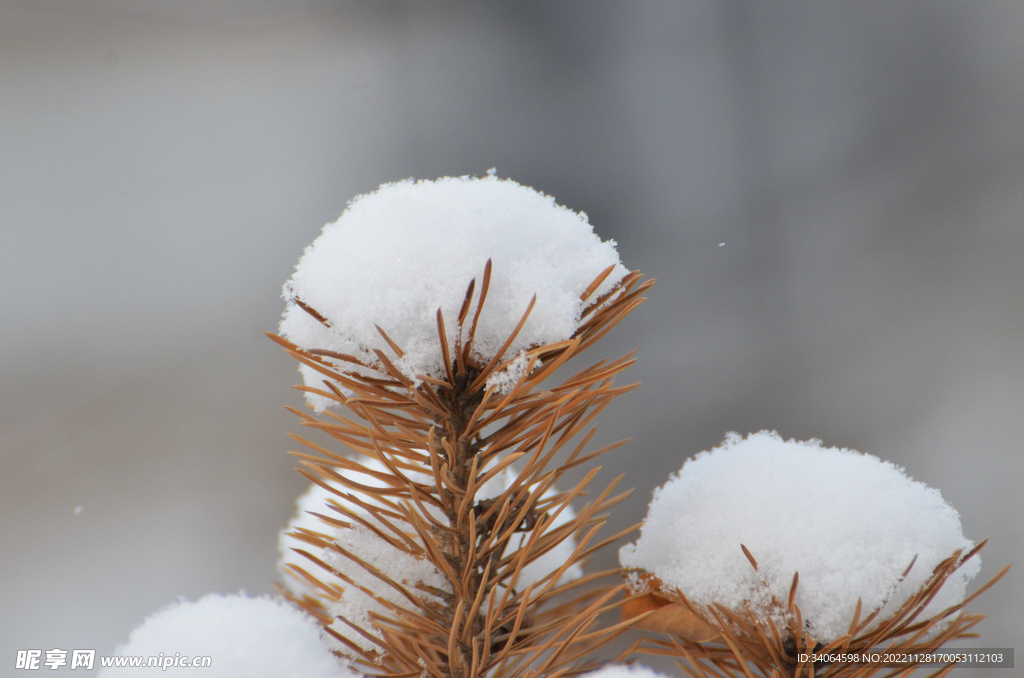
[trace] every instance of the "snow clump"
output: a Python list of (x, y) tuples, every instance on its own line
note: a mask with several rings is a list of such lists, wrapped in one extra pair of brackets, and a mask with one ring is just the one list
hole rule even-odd
[[(328, 573), (294, 550), (301, 549), (311, 553), (359, 585), (368, 588), (378, 596), (399, 607), (408, 607), (411, 603), (397, 591), (333, 549), (318, 549), (290, 534), (304, 529), (321, 533), (355, 556), (373, 565), (394, 581), (429, 600), (429, 595), (415, 588), (418, 583), (449, 592), (451, 588), (445, 576), (427, 559), (421, 559), (396, 548), (364, 526), (355, 524), (350, 528), (341, 528), (327, 523), (312, 513), (318, 513), (333, 519), (352, 521), (329, 507), (339, 497), (315, 482), (297, 501), (297, 512), (279, 538), (279, 570), (289, 591), (299, 597), (307, 596), (319, 599), (333, 617), (341, 616), (362, 629), (378, 637), (370, 612), (387, 617), (391, 614), (382, 604), (341, 579)], [(576, 546), (575, 538), (569, 537), (522, 569), (517, 588), (522, 589), (554, 572), (571, 558)], [(476, 490), (477, 500), (493, 499), (509, 488), (520, 473), (514, 465), (510, 465)], [(337, 618), (330, 628), (365, 650), (375, 650), (378, 646)], [(326, 584), (343, 592), (339, 600), (327, 599), (321, 590), (289, 569), (289, 565), (297, 566)], [(384, 483), (373, 475), (338, 469), (348, 480), (370, 487), (384, 487)], [(391, 475), (390, 471), (378, 460), (360, 456), (359, 461), (368, 471)], [(573, 564), (559, 579), (559, 585), (578, 579), (584, 574), (579, 564)], [(577, 514), (567, 506), (553, 522), (550, 529), (554, 529), (574, 519)], [(508, 548), (513, 551), (521, 547), (532, 534), (528, 531), (512, 535)], [(432, 475), (403, 471), (409, 479), (421, 483), (433, 483)], [(332, 638), (325, 638), (332, 648), (347, 654), (352, 651)], [(381, 505), (371, 494), (354, 492), (366, 504)], [(348, 508), (376, 523), (364, 509), (348, 504)], [(438, 509), (431, 512), (438, 521), (448, 520)], [(345, 493), (354, 491), (338, 483), (329, 483)], [(542, 497), (559, 494), (553, 486)], [(377, 524), (382, 532), (394, 536), (386, 526)], [(418, 542), (418, 538), (409, 527), (409, 537)], [(396, 521), (396, 528), (404, 525)]]
[[(824, 448), (820, 441), (784, 441), (776, 432), (761, 431), (744, 439), (732, 432), (720, 447), (689, 460), (654, 495), (638, 541), (619, 550), (623, 567), (648, 571), (695, 603), (740, 609), (748, 602), (768, 615), (771, 597), (786, 602), (795, 572), (800, 573), (796, 601), (811, 633), (824, 643), (847, 633), (859, 598), (863, 600), (863, 617), (880, 606), (892, 613), (924, 584), (938, 564), (959, 549), (968, 552), (975, 544), (963, 536), (958, 513), (942, 499), (940, 492), (908, 477), (902, 468), (850, 449)], [(963, 601), (967, 584), (980, 570), (980, 561), (976, 555), (953, 573), (924, 613), (929, 617)], [(757, 573), (742, 552), (742, 543), (759, 564)], [(916, 563), (901, 584), (900, 577), (916, 556)], [(632, 578), (637, 594), (644, 589), (641, 578)]]
[[(129, 634), (128, 641), (116, 649), (116, 656), (156, 658), (161, 670), (155, 673), (155, 667), (105, 667), (100, 669), (99, 678), (194, 675), (213, 678), (359, 678), (359, 674), (337, 659), (320, 640), (321, 632), (315, 620), (286, 602), (267, 597), (251, 598), (241, 595), (208, 594), (196, 602), (181, 600), (151, 615)], [(210, 657), (210, 665), (191, 666), (191, 661), (198, 657)], [(182, 657), (190, 662), (182, 666)]]
[(616, 664), (608, 664), (598, 670), (583, 674), (585, 678), (666, 678), (665, 674), (659, 673), (645, 666), (637, 664), (632, 665)]
[[(586, 304), (579, 297), (602, 271), (612, 265), (615, 269), (589, 299), (591, 303), (627, 275), (612, 241), (601, 241), (585, 215), (556, 204), (553, 198), (522, 185), (490, 175), (481, 178), (447, 177), (432, 181), (404, 181), (383, 185), (373, 192), (353, 199), (338, 221), (328, 225), (305, 251), (283, 291), (287, 304), (280, 327), (281, 335), (302, 348), (327, 350), (353, 356), (368, 365), (380, 364), (372, 349), (381, 349), (404, 375), (415, 382), (419, 375), (443, 377), (444, 367), (435, 318), (441, 308), (448, 342), (454, 346), (459, 331), (456, 322), (471, 279), (477, 281), (471, 314), (480, 295), (485, 262), (493, 260), (491, 283), (475, 336), (473, 357), (486, 364), (514, 330), (536, 293), (537, 302), (524, 326), (502, 358), (507, 361), (523, 349), (569, 339), (578, 328)], [(304, 365), (300, 370), (308, 386), (323, 389), (323, 375)], [(399, 358), (374, 326), (382, 328), (404, 353)], [(307, 398), (319, 412), (331, 402), (312, 393)], [(339, 369), (350, 371), (361, 369), (349, 363), (339, 363)]]
[[(494, 387), (497, 391), (503, 395), (509, 394), (519, 383), (526, 374), (529, 367), (529, 357), (526, 351), (522, 350), (504, 369), (497, 370), (490, 375), (485, 384), (488, 388)], [(539, 364), (535, 362), (532, 369), (539, 367)]]

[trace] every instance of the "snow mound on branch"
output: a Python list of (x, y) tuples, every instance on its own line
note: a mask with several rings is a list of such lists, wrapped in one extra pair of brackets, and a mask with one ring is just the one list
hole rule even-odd
[(130, 633), (128, 641), (117, 648), (116, 655), (129, 657), (138, 656), (175, 659), (178, 654), (191, 660), (195, 657), (211, 657), (210, 666), (162, 666), (158, 673), (154, 667), (105, 667), (100, 670), (100, 678), (164, 675), (200, 675), (213, 678), (359, 678), (359, 674), (337, 659), (320, 640), (321, 630), (313, 619), (287, 602), (266, 597), (250, 598), (243, 595), (208, 594), (196, 602), (181, 600), (150, 616)]
[[(356, 525), (349, 529), (332, 526), (312, 513), (318, 513), (333, 519), (349, 521), (345, 516), (330, 507), (328, 500), (338, 501), (366, 518), (369, 513), (339, 500), (336, 495), (315, 483), (297, 501), (298, 511), (278, 538), (280, 558), (278, 565), (286, 586), (294, 595), (321, 598), (332, 615), (340, 616), (378, 637), (370, 613), (390, 616), (385, 606), (341, 579), (331, 575), (294, 550), (302, 549), (322, 560), (336, 570), (394, 605), (407, 608), (412, 604), (402, 594), (333, 549), (319, 549), (289, 535), (301, 529), (322, 533), (350, 553), (374, 566), (394, 581), (411, 590), (421, 583), (448, 592), (451, 588), (444, 575), (427, 560), (417, 558), (396, 548), (364, 526)], [(571, 558), (577, 543), (574, 537), (569, 537), (523, 568), (516, 589), (520, 590), (556, 571)], [(493, 499), (509, 488), (518, 475), (518, 470), (511, 464), (478, 489), (476, 495), (477, 500)], [(286, 568), (288, 564), (296, 565), (325, 583), (345, 591), (339, 601), (329, 601), (311, 584)], [(331, 626), (333, 630), (365, 650), (373, 650), (377, 645), (337, 619)], [(337, 469), (349, 480), (369, 487), (383, 487), (385, 483), (371, 475)], [(369, 471), (392, 474), (379, 460), (360, 456), (359, 461)], [(557, 582), (563, 585), (584, 575), (579, 564), (573, 564)], [(506, 553), (521, 548), (532, 532), (513, 533)], [(567, 506), (552, 523), (552, 530), (575, 518), (573, 509)], [(433, 478), (425, 474), (406, 472), (407, 477), (416, 482), (433, 484)], [(380, 505), (371, 494), (354, 492), (363, 501), (372, 505)], [(335, 649), (349, 654), (349, 649), (329, 638), (328, 643)], [(435, 519), (445, 522), (444, 514), (435, 509), (432, 514)], [(385, 526), (378, 525), (383, 533), (396, 537)], [(559, 493), (555, 487), (542, 496), (547, 497)], [(337, 488), (346, 493), (353, 491), (337, 483)], [(411, 539), (419, 543), (419, 538), (408, 528)]]
[[(923, 585), (937, 565), (958, 549), (969, 551), (975, 544), (964, 537), (958, 513), (942, 499), (940, 492), (908, 477), (902, 468), (857, 451), (823, 447), (820, 441), (784, 441), (777, 433), (764, 431), (742, 438), (733, 432), (720, 447), (689, 460), (654, 495), (638, 541), (619, 550), (622, 566), (648, 571), (698, 604), (718, 603), (738, 610), (747, 602), (767, 613), (767, 600), (787, 601), (794, 573), (800, 572), (796, 600), (812, 634), (825, 643), (847, 632), (859, 598), (863, 599), (863, 617), (882, 605), (891, 613)], [(967, 584), (981, 569), (976, 555), (948, 579), (926, 611), (929, 616), (963, 601)], [(741, 543), (750, 551), (760, 568), (757, 573), (741, 551)], [(899, 579), (916, 555), (917, 562), (901, 584)]]
[[(448, 341), (453, 346), (459, 331), (456, 322), (470, 280), (477, 279), (475, 299), (479, 298), (485, 264), (491, 258), (493, 265), (490, 287), (475, 337), (474, 356), (485, 363), (491, 359), (512, 332), (536, 293), (537, 302), (524, 326), (502, 358), (507, 360), (524, 348), (566, 340), (577, 330), (585, 305), (579, 297), (605, 268), (616, 266), (590, 300), (607, 291), (628, 272), (621, 264), (613, 241), (600, 241), (585, 215), (556, 204), (553, 198), (517, 183), (490, 175), (481, 178), (447, 177), (432, 181), (404, 181), (383, 185), (373, 192), (353, 199), (337, 222), (328, 225), (305, 251), (283, 291), (287, 304), (280, 327), (281, 335), (302, 348), (328, 350), (354, 356), (367, 363), (378, 363), (372, 349), (379, 349), (411, 380), (419, 375), (444, 376), (435, 314), (442, 309)], [(307, 385), (322, 389), (324, 376), (308, 367), (301, 369)], [(380, 326), (403, 352), (401, 359), (386, 343), (374, 325)], [(328, 401), (313, 395), (309, 401), (321, 411)], [(299, 302), (323, 317), (325, 324), (301, 307)], [(352, 370), (354, 366), (342, 362), (343, 369)]]

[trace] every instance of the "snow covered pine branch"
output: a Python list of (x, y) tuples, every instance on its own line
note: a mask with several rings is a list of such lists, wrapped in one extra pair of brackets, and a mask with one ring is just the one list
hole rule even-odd
[[(641, 653), (668, 655), (692, 676), (869, 676), (886, 667), (802, 660), (807, 653), (858, 652), (884, 644), (911, 653), (963, 637), (982, 617), (963, 613), (964, 606), (1006, 572), (965, 599), (966, 585), (979, 571), (978, 546), (963, 537), (958, 514), (934, 491), (872, 456), (781, 439), (777, 434), (730, 435), (721, 447), (690, 460), (655, 495), (638, 540), (620, 550), (621, 569), (586, 574), (582, 566), (593, 553), (633, 531), (598, 537), (607, 511), (626, 495), (613, 493), (619, 478), (583, 504), (598, 468), (571, 487), (558, 487), (567, 472), (620, 445), (588, 451), (600, 410), (633, 386), (615, 386), (613, 379), (633, 363), (632, 355), (583, 368), (557, 385), (547, 382), (567, 361), (584, 351), (639, 305), (652, 282), (622, 267), (613, 242), (601, 242), (583, 214), (570, 211), (541, 193), (492, 175), (389, 184), (356, 199), (306, 250), (284, 292), (287, 305), (276, 340), (300, 363), (305, 396), (315, 415), (289, 407), (323, 443), (298, 436), (300, 470), (312, 483), (280, 540), (283, 600), (210, 595), (193, 604), (183, 600), (148, 618), (119, 650), (122, 655), (186, 653), (213, 657), (207, 678), (351, 678), (359, 673), (410, 678), (557, 678), (599, 668), (594, 651), (632, 628), (645, 632), (618, 659)], [(649, 668), (611, 664), (591, 678), (658, 678)], [(109, 668), (101, 676), (144, 675), (148, 669)], [(602, 614), (621, 607), (621, 623)]]
[[(598, 617), (621, 594), (622, 586), (589, 586), (612, 573), (583, 574), (581, 564), (596, 550), (622, 536), (596, 537), (606, 511), (626, 495), (613, 495), (614, 482), (581, 509), (572, 509), (596, 474), (561, 492), (556, 486), (566, 472), (610, 449), (586, 452), (596, 414), (628, 387), (616, 387), (611, 380), (633, 362), (631, 356), (585, 368), (559, 385), (540, 387), (559, 367), (591, 345), (641, 302), (649, 285), (621, 265), (613, 243), (600, 241), (585, 217), (520, 184), (490, 176), (390, 184), (359, 198), (306, 250), (284, 292), (288, 302), (278, 339), (300, 363), (308, 402), (324, 419), (296, 411), (306, 426), (327, 434), (357, 453), (350, 456), (300, 438), (310, 451), (296, 453), (314, 486), (282, 542), (287, 595), (321, 622), (333, 648), (368, 673), (468, 678), (552, 673), (571, 666), (629, 625), (594, 628)], [(330, 410), (347, 408), (348, 419)]]
[(907, 477), (901, 468), (849, 449), (823, 448), (820, 441), (784, 441), (777, 433), (764, 431), (744, 438), (732, 433), (720, 447), (697, 455), (655, 493), (639, 539), (619, 551), (633, 597), (623, 607), (623, 617), (636, 619), (641, 628), (673, 634), (672, 642), (656, 640), (639, 651), (675, 655), (731, 675), (743, 675), (742, 666), (766, 676), (867, 676), (884, 669), (890, 675), (905, 675), (917, 669), (914, 663), (813, 662), (811, 655), (860, 656), (884, 647), (890, 653), (925, 654), (948, 641), (964, 637), (984, 616), (962, 613), (964, 606), (1003, 576), (1008, 567), (966, 600), (966, 585), (981, 569), (977, 554), (984, 545), (964, 539), (958, 513), (942, 499), (941, 493)]

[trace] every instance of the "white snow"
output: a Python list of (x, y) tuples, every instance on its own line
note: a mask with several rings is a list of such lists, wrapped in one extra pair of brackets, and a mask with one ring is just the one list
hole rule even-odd
[[(502, 358), (509, 359), (522, 349), (568, 339), (576, 330), (585, 306), (579, 297), (602, 271), (613, 264), (616, 268), (589, 299), (591, 303), (629, 272), (621, 264), (613, 241), (601, 241), (584, 215), (556, 204), (553, 198), (511, 181), (489, 175), (481, 178), (447, 177), (432, 181), (404, 181), (383, 185), (374, 192), (355, 198), (337, 221), (324, 227), (323, 232), (305, 251), (283, 291), (287, 304), (280, 327), (281, 335), (301, 347), (353, 355), (370, 364), (378, 363), (372, 349), (380, 349), (411, 380), (420, 375), (443, 376), (444, 368), (437, 331), (436, 311), (442, 309), (449, 343), (454, 345), (458, 331), (456, 321), (471, 279), (477, 280), (467, 331), (481, 289), (485, 264), (491, 258), (493, 265), (490, 287), (476, 333), (474, 357), (485, 363), (493, 357), (516, 326), (536, 293), (538, 299), (524, 327)], [(307, 385), (323, 388), (323, 375), (305, 367), (302, 372)], [(379, 325), (404, 353), (400, 359), (374, 327)], [(297, 299), (324, 317), (329, 328), (301, 308)], [(321, 411), (328, 401), (313, 395), (309, 401)], [(339, 367), (349, 371), (359, 368), (342, 362)]]
[[(357, 564), (333, 550), (315, 548), (287, 534), (301, 528), (320, 532), (353, 554), (378, 568), (393, 580), (411, 589), (419, 582), (450, 592), (450, 587), (442, 573), (426, 560), (418, 559), (397, 549), (363, 526), (342, 529), (328, 524), (308, 512), (312, 511), (332, 518), (346, 520), (341, 514), (327, 506), (328, 498), (338, 498), (319, 485), (314, 484), (297, 500), (298, 512), (279, 536), (280, 570), (287, 588), (296, 594), (321, 597), (332, 614), (341, 616), (376, 636), (369, 613), (388, 614), (384, 606), (340, 579), (331, 575), (291, 549), (301, 548), (321, 559), (362, 586), (369, 588), (377, 595), (396, 605), (408, 608), (411, 603), (393, 588), (388, 586)], [(517, 586), (519, 590), (555, 571), (570, 558), (576, 545), (575, 539), (570, 537), (542, 556), (524, 567)], [(284, 570), (288, 563), (297, 565), (327, 584), (345, 589), (340, 601), (328, 601), (315, 587)], [(476, 494), (477, 500), (494, 498), (510, 487), (519, 472), (511, 465), (478, 489)], [(330, 627), (365, 650), (376, 649), (375, 645), (339, 620)], [(344, 472), (345, 477), (362, 485), (381, 488), (385, 483), (367, 474)], [(377, 460), (361, 456), (358, 461), (371, 471), (391, 473)], [(507, 553), (518, 549), (531, 533), (523, 532), (512, 535)], [(573, 565), (564, 574), (558, 583), (566, 583), (582, 576), (580, 565)], [(568, 506), (551, 525), (555, 528), (576, 517)], [(408, 473), (408, 477), (417, 482), (434, 484), (432, 478), (426, 474)], [(367, 503), (379, 505), (370, 495), (354, 493)], [(327, 639), (336, 650), (348, 651), (343, 645)], [(441, 521), (446, 520), (440, 511), (432, 511), (433, 517)], [(364, 510), (348, 505), (363, 517), (368, 515)], [(551, 488), (544, 496), (557, 495), (557, 489)], [(409, 535), (417, 539), (409, 527)], [(351, 491), (338, 485), (345, 492)]]
[[(395, 548), (367, 528), (357, 525), (350, 529), (335, 530), (334, 543), (371, 565), (388, 577), (422, 599), (440, 602), (437, 598), (416, 590), (416, 585), (421, 584), (447, 591), (452, 590), (444, 576), (428, 560), (418, 558)], [(329, 602), (327, 611), (334, 616), (342, 616), (358, 627), (378, 637), (370, 612), (388, 616), (393, 616), (384, 605), (346, 583), (335, 580), (345, 591), (340, 600)], [(410, 608), (411, 604), (402, 594), (341, 554), (331, 550), (324, 550), (320, 555), (324, 562), (381, 598), (398, 607)], [(348, 624), (336, 619), (331, 626), (333, 630), (367, 650), (375, 649), (376, 645), (352, 629)], [(332, 648), (347, 653), (349, 649), (329, 638)], [(323, 581), (321, 569), (306, 568)]]
[(211, 657), (211, 665), (207, 667), (177, 666), (162, 667), (105, 667), (98, 672), (101, 678), (111, 677), (200, 675), (211, 678), (358, 678), (358, 674), (334, 656), (320, 640), (321, 631), (313, 619), (284, 601), (264, 597), (250, 598), (240, 595), (209, 594), (195, 602), (181, 600), (151, 615), (129, 634), (128, 641), (115, 650), (118, 656), (157, 657), (161, 663), (164, 657)]
[(637, 664), (632, 665), (616, 664), (609, 664), (598, 670), (583, 675), (586, 677), (593, 678), (665, 678), (665, 674), (661, 674), (645, 666)]
[[(863, 617), (884, 603), (891, 612), (922, 586), (937, 564), (958, 549), (968, 550), (975, 545), (963, 536), (958, 513), (942, 499), (940, 492), (908, 477), (900, 467), (856, 451), (823, 447), (819, 441), (784, 441), (777, 433), (762, 431), (745, 438), (731, 433), (721, 446), (687, 461), (654, 495), (638, 541), (620, 549), (620, 562), (624, 567), (646, 570), (699, 604), (719, 603), (738, 610), (746, 600), (766, 614), (771, 596), (786, 604), (794, 572), (800, 572), (796, 602), (813, 635), (825, 643), (847, 632), (859, 597), (863, 600)], [(949, 579), (926, 611), (930, 615), (963, 601), (966, 583), (980, 571), (980, 560), (975, 556)], [(757, 574), (742, 552), (743, 543), (760, 566)], [(901, 585), (897, 582), (916, 555), (916, 564)]]
[[(368, 613), (388, 614), (385, 606), (338, 577), (333, 576), (292, 549), (299, 548), (310, 553), (391, 604), (408, 608), (411, 604), (402, 594), (347, 558), (331, 549), (319, 549), (287, 534), (301, 528), (319, 532), (357, 557), (371, 564), (392, 580), (411, 590), (418, 584), (425, 584), (447, 591), (451, 590), (443, 574), (427, 560), (417, 558), (396, 548), (364, 526), (356, 524), (351, 528), (340, 528), (326, 523), (309, 511), (348, 522), (348, 518), (328, 506), (328, 499), (338, 501), (336, 496), (317, 484), (312, 485), (297, 501), (298, 512), (279, 536), (279, 571), (283, 574), (285, 586), (295, 594), (320, 598), (332, 615), (345, 617), (349, 621), (379, 638)], [(323, 582), (344, 592), (336, 602), (314, 586), (284, 568), (288, 563), (297, 565)], [(330, 628), (365, 650), (373, 650), (378, 646), (337, 619)], [(366, 474), (346, 472), (346, 477), (363, 485), (382, 487), (384, 483)], [(373, 471), (385, 472), (386, 468), (379, 461), (363, 458), (363, 463)], [(350, 652), (345, 646), (331, 637), (324, 638), (332, 648), (344, 652)], [(379, 506), (371, 496), (359, 493), (360, 499)], [(369, 517), (365, 510), (351, 507), (361, 516)], [(394, 536), (388, 529), (371, 519), (385, 533)], [(433, 597), (421, 592), (421, 599), (427, 600)], [(339, 485), (344, 493), (350, 490)]]
[[(489, 388), (494, 387), (503, 395), (510, 393), (525, 375), (529, 366), (529, 357), (526, 351), (522, 350), (504, 369), (496, 370), (486, 381), (485, 386)], [(534, 369), (540, 366), (535, 362)]]

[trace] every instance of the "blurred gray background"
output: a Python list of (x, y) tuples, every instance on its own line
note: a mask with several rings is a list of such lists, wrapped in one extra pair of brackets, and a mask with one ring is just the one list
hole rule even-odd
[[(297, 422), (280, 405), (299, 405), (294, 364), (261, 333), (277, 327), (280, 288), (306, 244), (356, 196), (385, 181), (498, 171), (588, 213), (600, 235), (617, 239), (624, 264), (658, 279), (650, 300), (596, 349), (593, 357), (639, 350), (631, 377), (644, 385), (608, 409), (600, 438), (634, 437), (632, 445), (605, 460), (605, 481), (621, 471), (638, 491), (611, 521), (618, 528), (641, 519), (653, 488), (689, 456), (719, 443), (726, 432), (777, 429), (784, 437), (817, 438), (895, 461), (958, 507), (969, 538), (990, 537), (982, 578), (1022, 556), (1024, 453), (1024, 4), (1017, 2), (507, 2), (46, 0), (1, 2), (0, 25), (0, 675), (13, 674), (15, 649), (92, 648), (108, 654), (144, 616), (182, 596), (272, 589), (277, 537), (305, 484), (286, 455)], [(1024, 597), (1019, 573), (1014, 572), (973, 608), (989, 614), (979, 646), (1024, 646)], [(1015, 671), (963, 671), (957, 675), (1016, 675)]]

